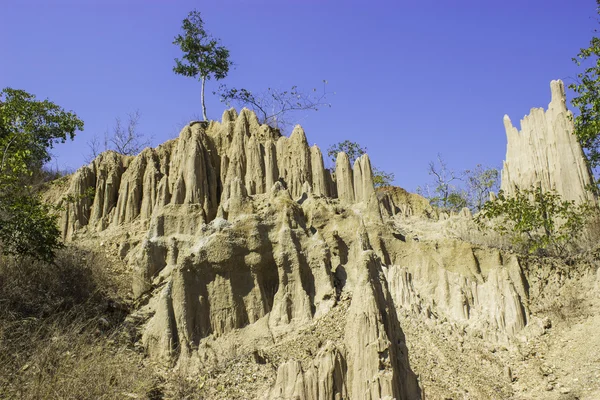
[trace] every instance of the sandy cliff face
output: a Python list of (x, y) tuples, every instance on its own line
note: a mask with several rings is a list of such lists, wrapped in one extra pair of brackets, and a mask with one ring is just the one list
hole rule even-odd
[(429, 217), (432, 210), (421, 197), (397, 191), (375, 193), (370, 160), (365, 154), (351, 166), (346, 153), (338, 154), (334, 173), (325, 168), (319, 147), (309, 147), (303, 130), (297, 126), (289, 138), (268, 127), (259, 125), (254, 114), (245, 109), (238, 115), (232, 110), (224, 113), (222, 122), (196, 122), (185, 127), (178, 138), (130, 158), (107, 152), (72, 176), (68, 192), (75, 201), (67, 204), (62, 220), (63, 236), (68, 240), (95, 240), (116, 251), (134, 270), (133, 293), (141, 305), (135, 317), (143, 322), (142, 342), (150, 357), (210, 375), (236, 361), (249, 368), (239, 383), (219, 392), (222, 382), (206, 389), (206, 398), (331, 399), (420, 399), (422, 388), (410, 364), (407, 342), (400, 316), (410, 315), (428, 324), (449, 323), (455, 330), (505, 344), (529, 323), (528, 290), (520, 264), (514, 256), (468, 244), (457, 239), (416, 237), (400, 231), (394, 221), (400, 218)]
[(593, 200), (591, 195), (585, 188), (592, 183), (590, 172), (585, 161), (583, 152), (573, 133), (574, 125), (571, 112), (567, 110), (564, 86), (562, 80), (551, 81), (551, 100), (546, 111), (541, 108), (532, 108), (530, 114), (521, 119), (521, 131), (517, 130), (512, 124), (510, 118), (505, 115), (504, 122), (508, 142), (506, 156), (503, 166), (501, 188), (508, 194), (512, 194), (516, 188), (526, 189), (535, 186), (540, 186), (545, 190), (555, 189), (564, 199), (579, 201)]

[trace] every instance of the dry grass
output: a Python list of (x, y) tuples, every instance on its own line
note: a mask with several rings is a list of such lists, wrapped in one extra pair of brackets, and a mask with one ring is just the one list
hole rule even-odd
[(69, 321), (65, 327), (64, 321), (58, 320), (25, 320), (14, 322), (4, 334), (0, 350), (1, 355), (0, 380), (0, 397), (19, 399), (112, 399), (135, 398), (140, 399), (161, 398), (153, 395), (157, 381), (153, 376), (151, 368), (144, 365), (143, 356), (124, 345), (118, 345), (112, 335), (103, 335), (90, 328), (91, 321)]
[(59, 254), (55, 265), (47, 265), (29, 260), (17, 260), (6, 257), (0, 258), (0, 399), (162, 399), (160, 384), (152, 367), (147, 365), (143, 355), (134, 348), (132, 330), (124, 321), (128, 311), (127, 307), (117, 295), (124, 290), (118, 286), (129, 283), (113, 282), (105, 272), (100, 258), (75, 248), (67, 248)]
[(193, 400), (200, 400), (204, 399), (203, 392), (205, 381), (204, 377), (200, 375), (187, 373), (189, 372), (180, 368), (170, 371), (168, 378), (165, 381), (164, 389), (165, 397), (172, 399)]

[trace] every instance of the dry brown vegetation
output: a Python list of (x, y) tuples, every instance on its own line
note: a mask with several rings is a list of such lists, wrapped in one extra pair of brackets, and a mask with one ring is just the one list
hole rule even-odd
[(116, 399), (131, 398), (146, 399), (161, 398), (160, 383), (155, 372), (146, 362), (143, 355), (133, 347), (134, 328), (125, 323), (128, 308), (120, 295), (126, 290), (105, 273), (107, 259), (69, 246), (59, 253), (54, 266), (25, 259), (0, 258), (0, 398), (13, 399)]

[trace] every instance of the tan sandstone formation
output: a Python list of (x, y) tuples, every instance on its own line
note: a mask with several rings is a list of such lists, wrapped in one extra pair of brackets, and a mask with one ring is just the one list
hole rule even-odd
[(376, 192), (382, 212), (390, 216), (394, 216), (399, 215), (405, 217), (416, 216), (428, 218), (432, 218), (437, 214), (427, 199), (420, 195), (415, 193), (410, 193), (400, 187), (388, 186), (378, 188)]
[[(222, 122), (195, 122), (183, 129), (178, 139), (169, 141), (154, 149), (147, 148), (135, 158), (110, 152), (105, 153), (91, 164), (77, 171), (69, 191), (77, 201), (68, 203), (62, 219), (63, 236), (67, 239), (84, 226), (93, 231), (102, 231), (111, 225), (116, 226), (136, 220), (148, 227), (149, 221), (167, 208), (183, 208), (199, 213), (203, 223), (208, 223), (218, 215), (226, 218), (233, 203), (242, 201), (243, 197), (267, 193), (278, 180), (295, 200), (308, 192), (321, 196), (337, 197), (339, 191), (343, 200), (352, 203), (368, 200), (369, 195), (374, 192), (371, 166), (367, 155), (356, 162), (358, 183), (353, 182), (353, 173), (346, 156), (337, 186), (330, 171), (325, 168), (321, 151), (317, 146), (309, 147), (303, 129), (298, 125), (289, 137), (282, 137), (279, 132), (265, 125), (261, 126), (253, 113), (244, 108), (238, 116), (234, 109), (224, 112)], [(83, 198), (87, 189), (94, 189), (95, 198)]]
[[(309, 146), (303, 129), (297, 126), (290, 137), (283, 137), (275, 130), (260, 124), (249, 110), (224, 112), (222, 122), (194, 122), (183, 129), (179, 137), (131, 158), (107, 152), (72, 176), (61, 226), (66, 240), (91, 240), (115, 251), (134, 271), (133, 293), (140, 307), (131, 317), (141, 325), (141, 342), (151, 358), (216, 380), (204, 388), (204, 398), (325, 399), (421, 399), (422, 387), (409, 361), (411, 357), (401, 315), (505, 345), (529, 323), (528, 292), (522, 268), (515, 256), (497, 250), (481, 248), (456, 239), (408, 235), (398, 230), (397, 220), (429, 215), (430, 209), (422, 197), (395, 190), (375, 193), (369, 156), (363, 155), (351, 166), (346, 153), (338, 154), (335, 173), (325, 169), (320, 149)], [(240, 382), (227, 383), (238, 372)]]
[(336, 169), (337, 191), (340, 201), (348, 203), (353, 203), (355, 199), (353, 172), (350, 163), (349, 157), (343, 152), (339, 152), (336, 161)]
[(541, 108), (532, 108), (530, 114), (521, 119), (521, 130), (519, 131), (513, 126), (509, 117), (505, 114), (504, 121), (508, 143), (502, 174), (501, 189), (508, 194), (513, 194), (516, 188), (524, 189), (539, 186), (545, 190), (555, 190), (565, 199), (578, 201), (593, 200), (593, 196), (585, 188), (592, 182), (591, 175), (586, 163), (582, 149), (573, 133), (574, 125), (571, 112), (567, 110), (565, 92), (563, 82), (559, 80), (551, 81), (551, 101), (546, 112)]

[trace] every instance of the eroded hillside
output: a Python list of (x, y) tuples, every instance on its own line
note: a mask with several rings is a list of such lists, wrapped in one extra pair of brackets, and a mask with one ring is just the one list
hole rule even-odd
[[(581, 341), (599, 315), (589, 307), (597, 304), (596, 263), (579, 261), (574, 266), (521, 259), (514, 254), (472, 239), (476, 230), (469, 213), (440, 218), (422, 197), (391, 188), (375, 192), (369, 156), (360, 157), (352, 167), (345, 153), (339, 153), (334, 173), (325, 168), (319, 147), (310, 147), (300, 126), (288, 138), (258, 121), (247, 109), (238, 114), (233, 110), (225, 112), (221, 122), (192, 123), (184, 128), (178, 138), (131, 158), (107, 152), (72, 176), (62, 189), (56, 188), (47, 195), (63, 202), (62, 231), (66, 241), (118, 257), (131, 271), (133, 296), (138, 307), (128, 319), (139, 324), (139, 342), (149, 358), (170, 371), (182, 371), (200, 381), (198, 392), (206, 399), (238, 398), (291, 399), (558, 398), (569, 395), (592, 398), (599, 385), (592, 383), (588, 392), (579, 373), (580, 385), (561, 381), (556, 368), (551, 366), (554, 382), (541, 366), (548, 364), (555, 335), (569, 335), (570, 316), (557, 320), (553, 308), (571, 286), (581, 287), (571, 305), (582, 311), (583, 325), (576, 333)], [(599, 335), (587, 339), (598, 342)]]

